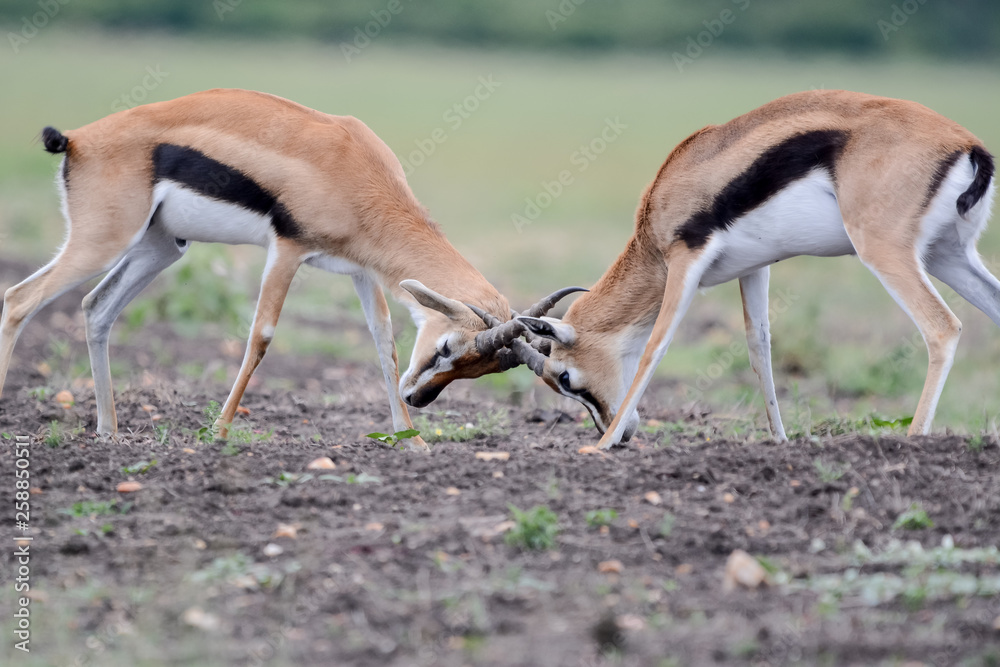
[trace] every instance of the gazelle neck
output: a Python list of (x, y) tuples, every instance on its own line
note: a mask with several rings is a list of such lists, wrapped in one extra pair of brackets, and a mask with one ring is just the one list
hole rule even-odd
[(666, 283), (667, 268), (662, 259), (662, 255), (647, 236), (638, 231), (631, 239), (623, 252), (589, 292), (581, 296), (570, 309), (565, 319), (578, 329), (598, 333), (613, 333), (634, 330), (645, 332), (647, 338), (661, 305)]
[(510, 318), (510, 308), (507, 301), (449, 242), (436, 224), (420, 212), (408, 212), (404, 217), (397, 212), (395, 222), (387, 224), (383, 221), (379, 242), (383, 244), (391, 237), (391, 247), (378, 253), (374, 266), (382, 283), (397, 300), (405, 303), (409, 298), (399, 286), (400, 282), (407, 279), (417, 280), (432, 290), (455, 300), (476, 305), (504, 321)]

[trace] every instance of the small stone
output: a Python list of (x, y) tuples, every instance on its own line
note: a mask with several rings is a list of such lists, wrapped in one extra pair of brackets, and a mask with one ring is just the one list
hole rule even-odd
[(617, 618), (617, 624), (619, 628), (625, 631), (640, 631), (646, 628), (646, 621), (641, 617), (634, 614), (625, 614)]
[(659, 493), (655, 491), (650, 491), (644, 494), (644, 499), (649, 503), (656, 506), (662, 505), (662, 499)]
[(197, 452), (194, 449), (185, 447), (187, 448), (183, 448), (182, 452), (189, 454), (193, 454)]
[(475, 457), (476, 459), (486, 461), (507, 461), (510, 457), (510, 453), (505, 451), (499, 451), (497, 452), (476, 452)]
[(682, 563), (675, 568), (675, 574), (680, 575), (685, 575), (690, 574), (693, 570), (693, 565), (686, 563)]
[(200, 550), (205, 550), (207, 547), (207, 543), (203, 540), (199, 538), (195, 538), (193, 541), (193, 545), (195, 549)]
[(140, 482), (133, 481), (126, 481), (118, 484), (116, 490), (120, 493), (133, 493), (138, 491), (143, 488)]
[(62, 408), (67, 409), (72, 408), (75, 403), (75, 400), (73, 394), (67, 390), (62, 390), (56, 394), (54, 399)]
[(732, 504), (735, 500), (735, 496), (731, 493), (725, 493), (723, 496), (723, 501), (728, 504)]
[(378, 532), (384, 530), (384, 524), (377, 522), (371, 522), (365, 525), (364, 529), (368, 531)]
[(268, 557), (275, 557), (283, 553), (284, 549), (280, 545), (272, 543), (268, 543), (263, 549), (263, 554)]
[(457, 496), (461, 494), (461, 491), (456, 487), (450, 486), (452, 487), (447, 487), (445, 491), (446, 495), (453, 496)]
[(578, 449), (578, 453), (586, 455), (589, 454), (600, 454), (601, 450), (596, 446), (592, 445), (588, 445), (582, 447)]
[(759, 562), (743, 550), (737, 549), (731, 553), (726, 563), (723, 580), (723, 590), (727, 592), (734, 590), (739, 585), (751, 590), (757, 588), (766, 580), (766, 572)]
[(323, 456), (315, 459), (307, 465), (307, 470), (331, 470), (336, 468), (336, 465), (330, 457)]
[(600, 573), (611, 574), (620, 574), (623, 569), (623, 565), (620, 560), (613, 559), (611, 560), (603, 561), (598, 564), (598, 570)]
[(184, 611), (181, 618), (184, 623), (192, 627), (205, 631), (216, 631), (220, 626), (220, 622), (217, 616), (206, 612), (199, 607), (195, 606)]
[(142, 410), (148, 413), (152, 413), (156, 410), (155, 406), (146, 404), (148, 405), (142, 405)]
[(277, 538), (284, 537), (292, 539), (297, 539), (297, 526), (294, 524), (287, 524), (279, 523), (273, 537)]
[(493, 472), (492, 476), (497, 479), (505, 477), (503, 471), (499, 470)]
[(44, 493), (42, 488), (38, 487), (33, 487), (29, 488), (29, 494), (32, 495), (41, 495)]

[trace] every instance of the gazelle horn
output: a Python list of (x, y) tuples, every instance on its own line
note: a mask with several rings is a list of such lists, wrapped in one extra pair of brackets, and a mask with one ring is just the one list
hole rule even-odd
[[(511, 343), (526, 331), (524, 325), (516, 319), (512, 319), (506, 322), (502, 322), (494, 316), (471, 304), (465, 304), (491, 328), (486, 331), (482, 332), (476, 336), (476, 346), (480, 354), (487, 355), (493, 354), (505, 347), (510, 347)], [(540, 317), (545, 314), (560, 300), (569, 294), (588, 290), (581, 287), (568, 287), (559, 290), (544, 298), (529, 308), (525, 314), (534, 317)]]

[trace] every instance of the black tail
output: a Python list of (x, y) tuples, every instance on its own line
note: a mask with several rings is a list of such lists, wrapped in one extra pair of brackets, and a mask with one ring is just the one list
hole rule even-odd
[(957, 209), (960, 215), (965, 216), (968, 211), (980, 201), (985, 194), (993, 177), (995, 168), (993, 158), (983, 147), (977, 145), (972, 148), (968, 156), (976, 169), (976, 174), (973, 181), (965, 192), (961, 194), (957, 200)]
[(53, 154), (57, 154), (65, 152), (68, 146), (68, 139), (58, 130), (48, 125), (42, 131), (42, 140), (46, 151)]

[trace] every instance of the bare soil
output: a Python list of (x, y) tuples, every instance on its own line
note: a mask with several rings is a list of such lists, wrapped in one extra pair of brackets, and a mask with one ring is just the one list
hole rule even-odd
[[(642, 433), (626, 447), (607, 453), (581, 454), (598, 436), (571, 415), (508, 404), (491, 394), (449, 389), (432, 410), (446, 410), (460, 423), (497, 410), (509, 414), (509, 428), (464, 442), (437, 442), (429, 454), (401, 451), (363, 437), (390, 424), (381, 376), (372, 365), (290, 355), (268, 355), (244, 401), (243, 443), (199, 441), (209, 400), (223, 401), (230, 387), (211, 370), (220, 357), (230, 379), (239, 359), (220, 353), (226, 341), (178, 338), (168, 327), (153, 327), (113, 348), (112, 358), (130, 364), (133, 380), (116, 386), (121, 434), (98, 439), (92, 391), (48, 365), (53, 335), (68, 341), (70, 359), (84, 354), (78, 312), (80, 293), (72, 293), (43, 311), (23, 334), (0, 406), (0, 433), (31, 436), (31, 530), (32, 652), (17, 652), (7, 631), (0, 652), (4, 665), (590, 665), (831, 664), (998, 664), (1000, 601), (972, 594), (875, 604), (846, 598), (832, 608), (817, 595), (777, 584), (723, 591), (725, 561), (736, 548), (761, 557), (796, 580), (844, 569), (857, 539), (876, 552), (894, 539), (914, 539), (930, 549), (948, 535), (962, 548), (996, 546), (1000, 532), (1000, 446), (988, 439), (972, 448), (960, 437), (842, 436), (778, 442), (716, 440), (709, 416), (650, 403), (643, 418), (690, 423), (665, 446), (662, 435)], [(533, 552), (504, 542), (510, 503), (522, 509), (544, 504), (558, 516), (555, 548)], [(935, 526), (910, 532), (892, 528), (897, 516), (919, 501)], [(15, 486), (13, 440), (0, 447), (0, 489), (12, 501)], [(60, 381), (75, 394), (69, 410), (27, 391)], [(15, 559), (7, 546), (0, 555), (4, 608), (11, 608)], [(117, 501), (110, 514), (74, 516), (70, 508), (80, 501)], [(586, 513), (608, 507), (618, 512), (606, 529), (588, 525)], [(193, 378), (177, 370), (190, 360), (206, 362), (204, 376)], [(26, 276), (18, 265), (2, 266), (0, 286)], [(337, 469), (307, 471), (309, 461), (330, 456)], [(56, 447), (45, 444), (55, 420), (65, 433)], [(122, 472), (122, 467), (156, 459), (148, 472)], [(116, 493), (119, 482), (140, 481), (138, 493)], [(997, 575), (996, 564), (967, 566), (972, 573)], [(508, 460), (481, 460), (477, 453), (509, 453)], [(3, 538), (19, 535), (10, 523)]]

